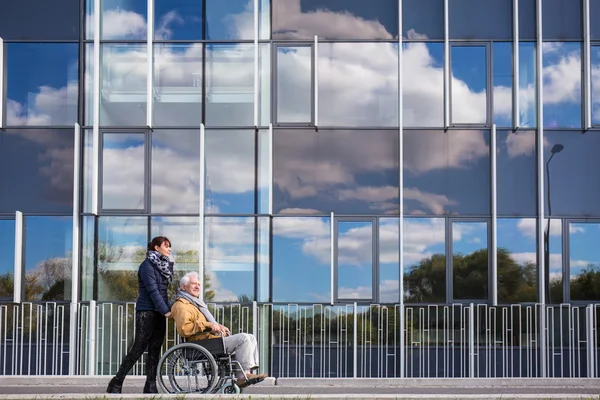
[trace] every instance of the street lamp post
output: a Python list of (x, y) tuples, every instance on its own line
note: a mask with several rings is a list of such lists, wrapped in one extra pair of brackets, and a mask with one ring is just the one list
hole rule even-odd
[(564, 146), (560, 144), (555, 144), (551, 150), (551, 155), (546, 163), (547, 189), (548, 217), (548, 221), (544, 235), (544, 271), (546, 294), (547, 299), (546, 300), (547, 304), (551, 300), (550, 295), (551, 294), (550, 287), (550, 271), (549, 258), (550, 254), (549, 249), (549, 244), (551, 216), (552, 215), (551, 208), (551, 197), (550, 192), (551, 188), (550, 183), (550, 175), (549, 164), (555, 154), (560, 153), (564, 148)]

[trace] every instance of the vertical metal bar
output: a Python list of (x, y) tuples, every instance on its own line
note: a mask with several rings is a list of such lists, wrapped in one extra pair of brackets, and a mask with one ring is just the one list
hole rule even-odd
[(318, 58), (319, 54), (318, 49), (318, 37), (316, 34), (314, 37), (314, 121), (315, 127), (319, 127), (319, 84), (318, 63)]
[(146, 125), (150, 128), (152, 128), (153, 116), (153, 110), (154, 92), (153, 88), (154, 84), (154, 51), (153, 47), (154, 25), (154, 0), (148, 0), (147, 3), (147, 112)]
[(475, 342), (474, 344), (475, 338), (475, 320), (474, 313), (475, 307), (473, 303), (470, 303), (469, 308), (469, 342), (468, 346), (469, 350), (469, 377), (474, 379), (475, 375)]
[(204, 276), (205, 254), (205, 179), (205, 164), (206, 160), (205, 155), (205, 127), (202, 122), (200, 129), (200, 171), (199, 183), (200, 189), (199, 198), (200, 199), (199, 212), (199, 278), (202, 283), (202, 289), (200, 292), (200, 299), (203, 300), (204, 296)]
[(92, 191), (91, 212), (98, 216), (99, 188), (99, 164), (100, 134), (99, 130), (100, 120), (101, 72), (102, 68), (101, 61), (101, 47), (100, 43), (101, 27), (101, 0), (94, 0), (94, 43), (93, 62), (94, 66), (93, 85), (93, 126), (92, 149)]
[(357, 350), (358, 344), (358, 310), (356, 301), (353, 304), (353, 332), (353, 377), (356, 378), (359, 376), (357, 374), (358, 370), (358, 348)]
[(592, 126), (592, 100), (591, 77), (591, 48), (590, 25), (591, 21), (590, 10), (590, 0), (583, 0), (584, 22), (584, 90), (584, 129), (590, 129)]
[(89, 307), (88, 332), (88, 375), (96, 375), (96, 314), (97, 316), (96, 301), (91, 299)]
[(254, 0), (254, 126), (257, 127), (259, 126), (259, 78), (259, 46), (258, 42), (259, 38), (259, 0)]
[(520, 67), (519, 52), (519, 0), (513, 0), (513, 93), (513, 126), (516, 131), (520, 126), (520, 84), (519, 71)]
[(498, 281), (497, 276), (498, 267), (497, 262), (497, 156), (496, 125), (493, 123), (491, 131), (491, 181), (491, 217), (491, 275), (492, 279), (490, 287), (491, 289), (491, 300), (493, 306), (497, 306), (498, 301), (497, 296), (498, 291), (497, 286)]
[(274, 158), (273, 135), (274, 137), (273, 126), (272, 122), (269, 126), (269, 185), (269, 206), (268, 204), (269, 215), (273, 216), (273, 189), (274, 185), (273, 181), (274, 177), (274, 170), (273, 166)]
[(334, 239), (335, 231), (335, 217), (334, 212), (331, 212), (330, 217), (330, 304), (333, 305), (334, 303), (334, 295), (335, 281), (334, 283), (335, 276), (334, 272), (335, 268), (335, 237)]
[(253, 321), (252, 331), (255, 338), (258, 338), (258, 306), (256, 301), (253, 301), (252, 306), (252, 323)]
[(405, 357), (404, 339), (404, 302), (403, 295), (404, 291), (403, 278), (404, 274), (403, 251), (403, 218), (403, 146), (403, 39), (402, 34), (403, 30), (402, 21), (402, 0), (398, 0), (398, 6), (399, 10), (398, 15), (399, 32), (398, 55), (398, 109), (399, 131), (399, 145), (398, 149), (399, 155), (399, 222), (398, 229), (399, 235), (398, 239), (399, 251), (399, 303), (400, 307), (399, 318), (400, 336), (399, 340), (400, 350), (400, 365), (399, 378), (405, 378), (405, 365), (404, 361)]
[(536, 0), (536, 5), (537, 13), (536, 18), (537, 22), (536, 41), (537, 52), (536, 53), (536, 67), (537, 99), (537, 115), (538, 133), (536, 146), (537, 150), (538, 178), (538, 217), (537, 232), (538, 278), (539, 298), (542, 310), (540, 316), (539, 349), (541, 369), (540, 371), (541, 377), (547, 377), (546, 352), (546, 312), (545, 314), (546, 295), (545, 269), (550, 267), (545, 265), (544, 254), (544, 226), (545, 222), (544, 197), (544, 130), (543, 107), (543, 79), (542, 70), (543, 56), (542, 51), (543, 47), (542, 36), (542, 0)]
[(5, 119), (4, 111), (5, 103), (4, 105), (5, 93), (5, 69), (4, 44), (3, 40), (0, 36), (0, 129), (3, 129), (4, 125), (4, 117)]
[(595, 378), (595, 354), (597, 350), (595, 341), (594, 332), (594, 305), (591, 304), (586, 307), (587, 316), (586, 320), (587, 340), (587, 372), (588, 370), (587, 377), (590, 378)]
[(16, 210), (15, 215), (15, 239), (14, 262), (14, 276), (13, 303), (21, 303), (21, 295), (23, 292), (22, 282), (23, 266), (23, 237), (24, 233), (23, 216), (22, 212)]
[(73, 210), (72, 233), (72, 251), (71, 292), (70, 317), (69, 352), (69, 374), (74, 375), (76, 370), (77, 356), (76, 352), (78, 335), (77, 323), (78, 321), (77, 312), (79, 293), (80, 242), (80, 195), (81, 191), (80, 182), (81, 148), (81, 131), (79, 123), (75, 123), (74, 130), (74, 159), (73, 163), (74, 167), (73, 186)]
[(450, 56), (449, 33), (449, 9), (448, 0), (444, 0), (444, 126), (446, 130), (450, 125)]

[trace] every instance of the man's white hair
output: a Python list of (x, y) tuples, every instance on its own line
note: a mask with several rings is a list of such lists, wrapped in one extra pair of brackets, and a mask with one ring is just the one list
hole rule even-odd
[(180, 285), (185, 286), (187, 286), (189, 283), (191, 277), (192, 279), (192, 277), (199, 281), (199, 277), (197, 272), (187, 272), (180, 280)]

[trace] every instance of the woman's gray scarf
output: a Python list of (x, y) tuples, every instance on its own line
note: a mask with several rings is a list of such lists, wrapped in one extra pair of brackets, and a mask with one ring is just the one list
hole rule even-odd
[(173, 267), (174, 263), (168, 257), (163, 255), (158, 252), (153, 250), (148, 250), (146, 256), (146, 257), (160, 272), (167, 280), (171, 281), (173, 274)]
[(206, 304), (198, 298), (180, 289), (178, 290), (176, 298), (183, 298), (187, 300), (198, 308), (201, 313), (205, 316), (208, 322), (213, 323), (217, 323), (217, 322), (209, 310)]

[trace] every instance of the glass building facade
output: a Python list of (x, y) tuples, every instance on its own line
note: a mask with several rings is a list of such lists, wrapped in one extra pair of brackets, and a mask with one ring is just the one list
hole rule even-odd
[(239, 303), (275, 307), (279, 304), (428, 306), (467, 305), (543, 307), (562, 304), (585, 307), (600, 302), (600, 181), (593, 177), (600, 168), (600, 34), (600, 0), (53, 0), (0, 1), (0, 250), (0, 299), (3, 304), (128, 304), (137, 298), (137, 270), (150, 237), (166, 234), (172, 241), (177, 272), (198, 271), (204, 278), (204, 300), (217, 304)]

